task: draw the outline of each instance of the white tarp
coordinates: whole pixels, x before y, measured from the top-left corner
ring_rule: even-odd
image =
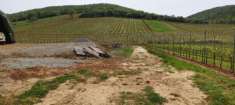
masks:
[[[5,41],[5,38],[4,33],[0,32],[0,41]]]

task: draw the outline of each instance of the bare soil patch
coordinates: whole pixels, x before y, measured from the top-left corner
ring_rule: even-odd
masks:
[[[138,71],[140,72],[133,75],[125,74],[125,73],[118,75],[112,75],[108,80],[101,82],[97,83],[95,77],[90,79],[85,83],[75,83],[68,81],[61,85],[57,89],[50,92],[47,96],[42,99],[42,102],[36,105],[114,105],[119,104],[117,100],[119,100],[121,92],[132,92],[134,93],[142,91],[143,87],[149,86],[153,87],[156,92],[167,99],[166,105],[205,105],[207,104],[206,100],[207,96],[196,87],[194,87],[191,78],[195,73],[187,71],[179,72],[168,66],[164,66],[160,61],[160,59],[148,53],[144,48],[140,47],[136,47],[133,54],[129,60],[123,61],[119,64],[120,68],[126,71]],[[104,68],[109,69],[109,67],[102,66],[100,69]],[[116,70],[112,72],[119,72]],[[93,64],[88,66],[94,66]],[[112,66],[111,64],[106,66]],[[112,69],[109,70],[112,71]]]

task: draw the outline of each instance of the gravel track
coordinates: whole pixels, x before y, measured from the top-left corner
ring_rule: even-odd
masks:
[[[79,61],[77,60],[61,58],[55,58],[50,57],[46,58],[11,58],[3,59],[0,63],[1,66],[2,64],[5,68],[10,69],[24,69],[36,67],[40,67],[57,68],[64,68],[69,67],[75,64],[79,63]]]

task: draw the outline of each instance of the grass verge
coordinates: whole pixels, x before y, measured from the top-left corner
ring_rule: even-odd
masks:
[[[40,98],[42,98],[47,95],[50,90],[54,90],[55,89],[61,84],[67,81],[67,80],[76,79],[77,79],[75,75],[63,75],[65,76],[58,77],[50,81],[39,81],[35,84],[33,86],[31,89],[18,96],[16,101],[15,104],[16,105],[32,105],[36,103],[40,102]]]
[[[54,90],[58,88],[60,84],[64,83],[69,80],[75,80],[76,83],[85,82],[86,82],[86,80],[92,77],[96,77],[100,83],[101,82],[106,80],[109,78],[109,74],[108,73],[94,72],[92,70],[86,69],[80,69],[78,71],[63,75],[64,76],[60,76],[49,81],[42,81],[44,80],[39,81],[35,84],[34,84],[30,90],[26,91],[22,94],[16,97],[16,100],[14,101],[14,105],[33,105],[40,102],[40,99],[46,96],[49,92],[49,91]],[[0,95],[0,103],[1,105],[1,100],[3,100],[3,99]]]
[[[235,105],[235,80],[231,79],[230,78],[217,73],[216,72],[212,70],[207,68],[203,68],[198,65],[196,65],[183,61],[179,60],[176,58],[172,56],[167,55],[155,47],[153,46],[148,46],[145,48],[147,48],[149,52],[158,56],[162,58],[162,61],[166,63],[167,64],[174,66],[177,70],[190,70],[196,72],[196,74],[193,78],[194,83],[203,91],[208,95],[208,99],[209,105]]]
[[[125,92],[121,92],[120,100],[119,103],[118,101],[119,105],[163,105],[164,102],[166,102],[166,99],[162,97],[157,93],[155,93],[152,87],[148,86],[146,86],[143,90],[143,92],[139,93]]]
[[[92,76],[93,75],[91,71],[86,69],[82,69],[77,72],[72,73],[70,74],[66,74],[62,76],[55,78],[49,81],[42,81],[44,80],[39,81],[35,84],[34,84],[30,90],[26,91],[22,94],[16,97],[16,102],[15,100],[14,105],[32,105],[36,103],[40,102],[40,99],[46,96],[49,92],[49,91],[54,90],[58,88],[60,84],[64,83],[69,80],[76,80],[78,82],[85,82],[82,77],[82,76],[87,78]]]

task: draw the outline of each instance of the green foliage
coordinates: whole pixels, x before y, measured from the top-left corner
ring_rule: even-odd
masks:
[[[148,100],[155,105],[157,104],[158,105],[163,105],[164,102],[166,102],[166,99],[162,97],[157,93],[156,94],[152,87],[148,86],[146,86],[143,91],[144,91],[146,95]]]
[[[101,73],[99,77],[100,80],[103,81],[108,79],[109,77],[107,73]]]
[[[152,87],[148,86],[147,86],[143,89],[143,93],[139,93],[125,92],[121,92],[121,94],[120,99],[118,103],[121,105],[163,105],[164,102],[166,102],[166,99],[162,97],[157,93],[155,93]]]
[[[197,73],[196,76],[194,76],[193,80],[197,86],[209,96],[209,105],[235,105],[235,85],[235,81],[231,79],[230,78],[217,73],[211,69],[203,68],[200,66],[185,62],[177,59],[177,58],[170,56],[167,55],[161,52],[161,50],[160,50],[155,47],[151,46],[147,46],[146,48],[152,53],[157,55],[162,58],[162,61],[177,68],[177,70],[191,70]]]
[[[158,32],[170,32],[174,30],[172,26],[169,25],[164,22],[162,22],[155,20],[145,20],[146,22],[150,27],[153,31]]]
[[[171,21],[183,22],[187,21],[182,17],[167,16],[163,16],[154,14],[147,13],[142,11],[138,11],[133,9],[128,8],[112,4],[89,4],[91,5],[87,5],[67,6],[56,6],[43,8],[39,9],[35,9],[17,13],[8,15],[10,17],[11,21],[17,21],[28,20],[33,17],[37,17],[38,19],[50,17],[55,16],[66,15],[70,15],[74,13],[80,14],[80,17],[121,17],[134,18],[155,19]]]
[[[86,77],[90,77],[94,75],[92,71],[87,69],[82,69],[78,71],[78,73]]]
[[[228,5],[230,6],[226,6],[218,7],[210,9],[200,12],[188,17],[190,19],[194,21],[202,21],[210,23],[235,23],[235,6],[233,5]]]

